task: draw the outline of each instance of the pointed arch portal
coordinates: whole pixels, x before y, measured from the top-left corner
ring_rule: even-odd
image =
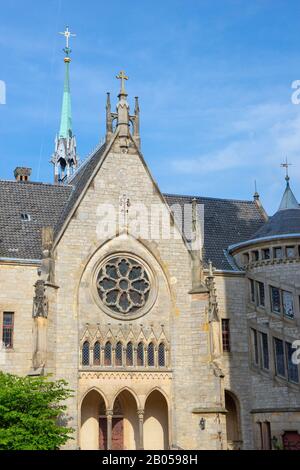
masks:
[[[169,448],[169,433],[168,410],[168,404],[163,394],[157,390],[153,390],[148,397],[145,404],[144,421],[144,449],[149,450],[164,450]]]
[[[111,410],[107,409],[105,398],[96,390],[94,389],[89,391],[82,401],[81,410],[80,447],[83,450],[134,450],[144,448],[148,450],[163,450],[169,448],[169,433],[168,406],[165,396],[158,390],[153,390],[146,399],[145,408],[141,409],[134,393],[127,389],[122,390],[115,396]]]

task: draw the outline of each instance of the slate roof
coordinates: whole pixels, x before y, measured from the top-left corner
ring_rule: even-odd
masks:
[[[253,236],[252,238],[255,239],[285,235],[300,234],[300,209],[298,208],[296,209],[290,209],[280,210],[271,217],[270,217],[268,222],[261,227]]]
[[[5,258],[30,259],[40,259],[42,254],[41,251],[41,230],[43,226],[55,226],[60,214],[65,206],[73,187],[30,182],[0,181],[0,257]],[[20,214],[27,214],[31,217],[29,221],[23,221]]]
[[[71,180],[69,180],[69,184],[72,185],[72,191],[63,211],[60,215],[55,227],[55,236],[58,235],[66,219],[80,196],[93,172],[104,153],[107,145],[103,144],[98,150],[96,150],[89,160],[84,163],[82,167],[79,168],[77,172]]]
[[[238,270],[233,259],[227,251],[228,246],[248,239],[266,222],[258,209],[254,201],[250,201],[230,200],[214,198],[189,196],[171,195],[166,194],[165,197],[169,205],[179,204],[182,208],[184,204],[191,204],[193,199],[196,199],[198,205],[204,205],[204,260],[207,264],[211,260],[214,267],[220,270]],[[202,210],[199,216],[201,221],[201,216]]]
[[[0,181],[0,258],[30,259],[41,259],[41,230],[43,226],[52,226],[55,230],[55,235],[58,235],[66,219],[80,196],[95,168],[105,152],[105,145],[103,145],[82,165],[66,186],[30,182]],[[262,226],[264,222],[262,215],[253,201],[242,201],[200,197],[196,197],[197,203],[204,205],[204,255],[206,263],[210,260],[217,269],[224,270],[237,270],[233,260],[226,250],[230,245],[250,239]],[[169,205],[177,204],[181,206],[192,203],[194,196],[167,195],[163,195]],[[31,221],[21,221],[21,213],[26,213],[30,215]]]

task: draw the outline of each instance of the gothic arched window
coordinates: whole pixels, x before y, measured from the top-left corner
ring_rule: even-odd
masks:
[[[116,346],[115,357],[115,365],[118,366],[122,366],[123,362],[123,346],[121,342],[118,342]]]
[[[140,366],[144,366],[144,348],[143,343],[139,343],[137,349],[137,365]]]
[[[108,342],[105,344],[104,355],[104,362],[105,366],[109,366],[112,365],[112,346],[110,342]]]
[[[148,366],[153,367],[155,365],[154,348],[154,344],[152,343],[151,342],[148,346]]]
[[[85,342],[84,343],[82,349],[82,365],[85,366],[89,365],[90,361],[90,353],[89,342],[87,341]]]
[[[166,365],[166,360],[165,347],[164,343],[160,343],[159,345],[158,352],[158,363],[159,367],[165,367]]]
[[[101,362],[101,349],[100,342],[97,341],[94,345],[93,356],[93,364],[99,366]]]
[[[126,350],[126,365],[129,366],[133,366],[133,345],[130,341],[127,345]]]

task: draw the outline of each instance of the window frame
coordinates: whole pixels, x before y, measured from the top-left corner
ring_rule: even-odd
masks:
[[[271,285],[269,285],[270,298],[270,302],[271,312],[276,315],[282,315],[282,308],[281,293],[281,289],[275,286]],[[279,311],[274,310],[274,304],[273,300],[272,291],[276,289],[279,293]]]
[[[285,355],[286,357],[285,350],[285,341],[280,338],[274,336],[273,339],[274,356],[275,374],[276,376],[281,378],[287,380],[287,367],[286,360]],[[277,352],[276,347],[276,342],[281,342],[282,346],[283,354],[283,361],[284,371],[284,375],[278,372]]]
[[[266,304],[266,291],[264,282],[260,281],[255,281],[256,295],[257,302],[256,302],[258,307],[263,308],[265,308]],[[261,286],[263,290],[263,296],[261,296]],[[263,297],[263,302],[261,302],[261,301]]]
[[[2,343],[5,350],[13,350],[14,348],[14,337],[15,317],[15,312],[11,312],[5,311],[2,316]],[[8,346],[5,344],[4,335],[5,337],[5,332],[9,332],[10,342]],[[10,324],[6,325],[5,322],[5,316],[10,314],[12,321]]]
[[[222,318],[221,320],[222,340],[222,349],[223,353],[230,353],[231,351],[231,346],[230,327],[230,319],[226,318]],[[226,328],[225,326],[226,324]]]

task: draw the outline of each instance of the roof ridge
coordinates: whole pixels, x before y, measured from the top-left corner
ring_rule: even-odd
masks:
[[[250,204],[248,203],[254,204],[256,203],[252,200],[247,200],[235,199],[225,198],[211,197],[205,196],[187,195],[177,194],[165,193],[163,192],[162,194],[167,197],[169,196],[172,197],[176,197],[187,198],[191,199],[192,198],[210,200],[221,201],[232,202],[236,202],[245,203]]]
[[[64,184],[60,185],[52,183],[45,182],[29,181],[22,181],[8,180],[0,179],[0,184],[3,183],[7,183],[14,184],[20,186],[28,186],[32,185],[37,186],[45,186],[59,188],[70,188],[73,186],[70,184]]]

